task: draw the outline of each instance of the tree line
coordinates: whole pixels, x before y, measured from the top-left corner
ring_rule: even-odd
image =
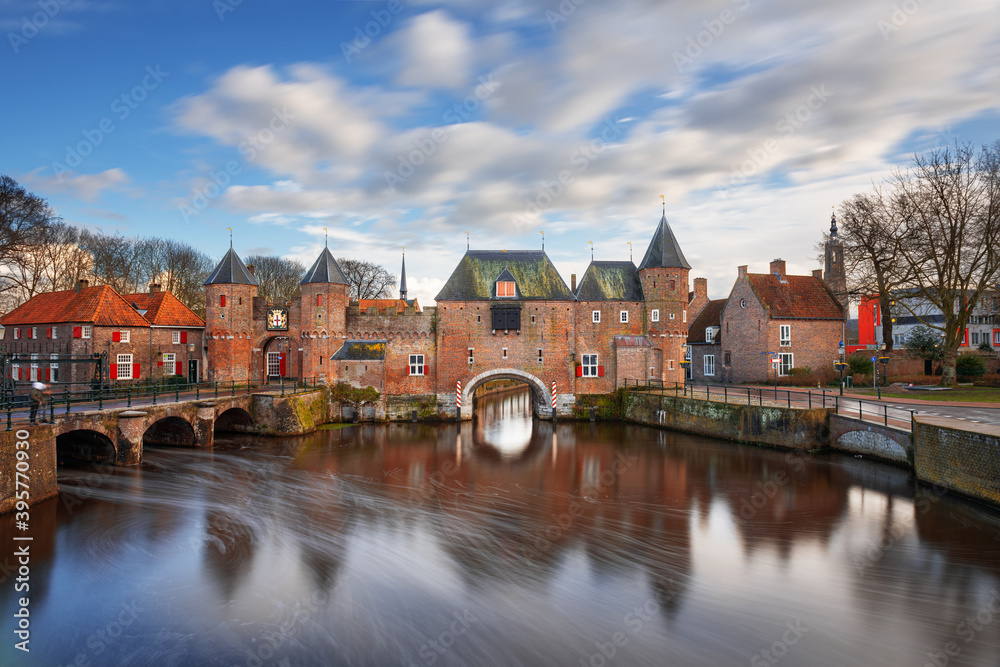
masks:
[[[942,314],[940,323],[927,318],[924,324],[939,331],[944,385],[956,383],[956,360],[968,323],[984,294],[996,290],[1000,274],[1000,141],[977,150],[972,144],[959,144],[914,156],[911,166],[896,169],[868,192],[856,194],[841,204],[838,222],[851,294],[864,296],[877,295],[882,315],[883,340],[891,351],[893,317],[902,315],[923,316],[932,310]]]
[[[63,221],[44,199],[27,191],[8,175],[0,178],[0,312],[8,312],[40,293],[73,289],[80,279],[89,280],[91,285],[108,285],[121,294],[144,292],[154,283],[171,292],[184,304],[204,318],[205,294],[203,284],[219,260],[181,241],[157,237],[130,237],[78,228]],[[290,300],[300,295],[299,285],[306,268],[299,261],[275,256],[253,255],[245,258],[245,263],[252,264],[259,284],[258,295],[270,301]],[[383,267],[372,262],[347,258],[337,258],[349,284],[351,299],[392,298],[397,279]]]

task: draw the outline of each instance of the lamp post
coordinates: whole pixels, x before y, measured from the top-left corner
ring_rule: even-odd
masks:
[[[885,344],[884,342],[879,344],[879,354],[875,357],[872,358],[873,362],[881,362],[883,365],[883,375],[884,373],[884,365],[888,360],[888,358],[884,356]],[[873,373],[879,401],[881,398],[881,387],[882,383],[880,382],[878,370],[878,363],[874,363]]]
[[[843,396],[844,384],[844,371],[848,368],[848,364],[842,361],[835,361],[834,366],[839,371],[840,375],[840,396]]]

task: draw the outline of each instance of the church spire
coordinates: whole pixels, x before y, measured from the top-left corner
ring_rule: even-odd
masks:
[[[836,238],[838,234],[837,226],[836,221],[835,211],[833,211],[831,215],[831,219],[830,234],[831,237]]]
[[[403,251],[402,264],[400,278],[400,299],[405,301],[407,297],[406,275],[405,268],[405,247]]]

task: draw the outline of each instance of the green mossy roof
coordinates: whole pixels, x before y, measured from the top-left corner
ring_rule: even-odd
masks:
[[[451,276],[436,297],[436,301],[460,301],[487,300],[504,301],[509,299],[495,297],[495,283],[505,268],[515,281],[517,296],[512,300],[576,300],[574,296],[544,251],[524,250],[519,251],[469,250],[463,257]]]
[[[588,267],[578,287],[576,296],[579,301],[643,301],[643,294],[639,277],[638,270],[631,261],[592,261]]]
[[[385,360],[386,341],[382,340],[369,340],[353,341],[347,340],[343,345],[330,359],[338,361],[343,360],[371,361],[380,360]]]

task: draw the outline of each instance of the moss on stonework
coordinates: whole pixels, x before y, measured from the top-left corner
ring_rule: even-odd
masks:
[[[380,399],[380,393],[371,386],[361,389],[344,382],[340,382],[330,390],[329,400],[334,401],[346,402],[358,404],[363,403],[374,403]]]

